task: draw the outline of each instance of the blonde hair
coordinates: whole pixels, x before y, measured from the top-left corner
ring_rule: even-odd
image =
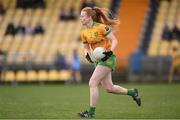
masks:
[[[84,11],[88,14],[87,15],[91,17],[93,21],[107,25],[113,29],[117,28],[117,27],[119,24],[120,23],[119,20],[115,19],[111,19],[107,16],[111,13],[110,12],[108,9],[96,7],[90,8],[92,7],[86,7],[81,10]]]

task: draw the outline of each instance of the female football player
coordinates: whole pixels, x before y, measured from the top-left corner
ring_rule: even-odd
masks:
[[[127,89],[117,85],[114,85],[112,82],[111,73],[115,68],[116,61],[116,57],[113,53],[118,43],[118,42],[112,31],[118,25],[119,21],[114,19],[110,19],[106,13],[107,10],[102,8],[96,7],[92,8],[88,7],[85,7],[85,8],[81,10],[80,19],[82,24],[81,35],[82,40],[85,50],[85,55],[87,60],[91,63],[95,64],[97,66],[96,67],[89,81],[90,95],[90,107],[86,110],[82,112],[78,113],[79,116],[87,118],[92,117],[95,115],[95,111],[99,95],[98,88],[98,84],[99,86],[100,82],[103,87],[108,93],[112,93],[122,95],[127,95],[132,96],[132,97],[140,107],[141,103],[141,100],[138,94],[138,90],[136,89]],[[91,51],[95,49],[97,47],[104,47],[107,51],[103,53],[106,56],[99,61],[92,61],[92,60],[90,56]]]

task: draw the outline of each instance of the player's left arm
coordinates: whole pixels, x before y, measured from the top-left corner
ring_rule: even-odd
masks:
[[[112,43],[110,50],[110,51],[114,51],[117,46],[118,42],[112,30],[109,26],[103,25],[101,25],[100,28],[101,31],[104,36],[109,39]]]
[[[110,50],[103,53],[104,55],[105,53],[105,57],[100,60],[105,61],[110,57],[112,57],[110,56],[114,53],[113,52],[117,46],[118,42],[116,38],[112,32],[110,32],[106,37],[110,40],[111,40],[112,43],[111,46]]]
[[[105,61],[113,54],[113,52],[117,46],[118,42],[116,38],[112,32],[111,32],[106,36],[110,41],[111,39],[112,44],[110,50],[103,53],[104,55],[105,53],[105,57],[100,60]]]
[[[112,33],[114,32],[110,32],[106,37],[110,40],[111,40],[112,44],[110,50],[113,51],[114,51],[117,46],[118,42],[118,41],[114,34]]]

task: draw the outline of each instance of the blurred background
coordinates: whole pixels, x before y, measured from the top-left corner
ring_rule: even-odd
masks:
[[[94,69],[94,66],[89,64],[84,57],[84,50],[80,38],[80,32],[81,26],[79,18],[79,13],[82,8],[87,6],[91,7],[96,6],[107,8],[112,12],[111,18],[118,18],[121,23],[115,34],[118,39],[119,43],[115,53],[117,57],[117,67],[115,72],[113,72],[113,81],[122,82],[180,82],[180,10],[180,0],[0,0],[0,80],[0,84],[11,83],[15,84],[20,83],[33,83],[56,82],[69,84],[73,83],[78,84],[88,81]]]

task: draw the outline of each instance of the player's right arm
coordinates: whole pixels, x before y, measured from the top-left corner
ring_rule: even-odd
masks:
[[[85,51],[84,51],[86,59],[91,63],[94,63],[91,58],[90,55],[90,49],[89,45],[84,45]]]
[[[90,47],[86,39],[83,34],[82,32],[81,34],[81,38],[83,45],[85,49],[84,53],[86,58],[88,61],[88,62],[93,63],[93,62],[90,56]]]
[[[82,31],[81,32],[81,40],[85,49],[85,51],[83,52],[91,54],[90,53],[90,49],[88,41],[87,41],[85,36],[84,35]]]
[[[90,54],[90,49],[89,44],[83,44],[83,45],[85,49],[85,51],[83,52]]]

